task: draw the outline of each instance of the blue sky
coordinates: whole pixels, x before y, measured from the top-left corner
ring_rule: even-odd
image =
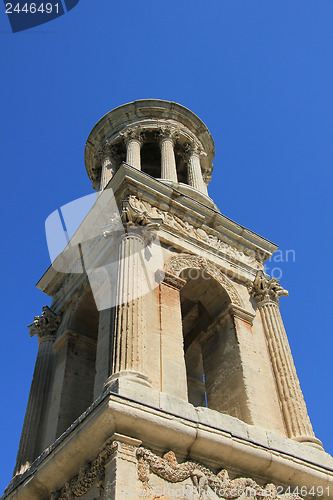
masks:
[[[333,0],[191,0],[145,1],[82,0],[67,14],[37,28],[13,34],[2,5],[0,15],[1,99],[1,134],[3,258],[1,297],[2,340],[0,429],[2,442],[0,490],[9,483],[14,465],[37,349],[37,340],[29,338],[27,326],[51,300],[33,286],[50,264],[44,232],[44,222],[48,215],[63,204],[90,193],[91,184],[85,172],[83,157],[85,142],[90,131],[99,118],[114,107],[136,99],[159,98],[176,101],[191,109],[206,123],[214,138],[216,147],[215,168],[209,192],[223,214],[278,244],[283,254],[290,249],[295,251],[295,262],[269,262],[270,268],[281,267],[283,274],[281,284],[290,291],[290,298],[281,298],[281,309],[302,388],[316,435],[322,440],[327,451],[333,454],[332,353],[331,315],[332,301],[332,268],[330,257],[332,208],[333,42],[332,38]]]

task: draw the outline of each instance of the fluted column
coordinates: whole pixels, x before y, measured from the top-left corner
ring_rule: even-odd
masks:
[[[129,379],[150,386],[148,379],[144,374],[144,344],[143,311],[143,295],[145,291],[145,273],[143,256],[142,252],[146,246],[145,242],[138,229],[128,229],[127,234],[121,238],[119,245],[117,279],[114,292],[114,304],[112,308],[100,311],[96,367],[95,397],[97,397],[101,390],[111,386],[119,390],[119,379]]]
[[[177,182],[178,181],[177,177],[176,162],[175,160],[174,145],[177,135],[176,129],[173,129],[169,127],[165,127],[159,131],[159,138],[161,150],[161,178],[166,179]]]
[[[99,153],[102,163],[102,167],[100,185],[100,190],[104,189],[116,172],[117,164],[117,151],[115,147],[107,140],[104,145],[101,149]]]
[[[36,334],[38,338],[39,347],[33,376],[20,443],[14,475],[21,473],[38,457],[42,450],[41,447],[43,426],[46,413],[49,396],[50,386],[54,370],[56,354],[53,346],[60,320],[60,316],[54,313],[45,305],[41,316],[34,317],[34,323],[29,326],[31,336]]]
[[[204,182],[201,169],[200,158],[201,153],[200,149],[197,144],[187,144],[185,147],[185,155],[187,163],[188,169],[188,184],[203,194],[208,196],[207,187]]]
[[[290,438],[310,444],[322,447],[321,442],[315,437],[300,386],[289,344],[279,308],[279,297],[289,293],[279,284],[279,280],[272,278],[271,279],[261,271],[258,272],[251,290],[251,294],[257,301],[261,315],[266,337],[274,374],[281,403],[282,411],[288,435]]]
[[[141,147],[143,143],[143,136],[141,130],[138,128],[131,128],[120,134],[124,137],[127,150],[126,157],[126,163],[139,170],[141,170]]]

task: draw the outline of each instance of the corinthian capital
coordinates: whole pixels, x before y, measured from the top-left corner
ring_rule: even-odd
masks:
[[[173,141],[174,144],[179,136],[179,129],[175,127],[169,126],[164,126],[166,127],[161,127],[157,130],[156,135],[159,142],[161,142],[165,139],[169,139]]]
[[[278,303],[279,297],[282,296],[288,296],[288,291],[283,288],[279,283],[279,280],[274,278],[269,278],[269,276],[262,271],[260,269],[257,274],[253,283],[249,285],[250,295],[259,303],[273,302]]]
[[[184,160],[187,161],[188,161],[190,157],[196,155],[196,156],[200,156],[203,152],[199,145],[195,142],[191,142],[193,143],[188,143],[184,144],[182,153],[181,154]]]
[[[106,157],[116,157],[119,153],[118,148],[114,145],[108,140],[107,139],[101,147],[100,147],[95,156],[96,159],[99,159],[103,161]]]
[[[124,131],[120,132],[119,136],[122,136],[124,140],[126,145],[127,145],[129,141],[133,140],[137,140],[142,146],[144,139],[144,133],[143,133],[141,128],[139,127],[129,127]]]
[[[48,338],[55,338],[61,319],[61,314],[57,314],[52,311],[48,306],[43,307],[42,315],[34,317],[34,322],[28,326],[30,332],[30,336],[37,335],[39,340],[39,341],[44,340]]]

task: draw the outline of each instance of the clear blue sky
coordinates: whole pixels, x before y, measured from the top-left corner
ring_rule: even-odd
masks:
[[[141,0],[81,0],[70,13],[37,28],[12,35],[2,4],[0,17],[1,69],[1,136],[3,257],[1,297],[2,311],[1,410],[1,490],[8,484],[14,465],[37,349],[37,340],[29,338],[27,326],[51,300],[33,286],[50,264],[44,233],[44,220],[58,207],[90,192],[90,182],[85,172],[83,157],[86,138],[97,120],[112,108],[132,100],[152,97],[176,101],[191,109],[206,123],[214,138],[216,147],[215,169],[209,191],[223,214],[278,244],[283,252],[289,249],[295,250],[295,262],[271,263],[271,267],[282,266],[282,283],[290,292],[290,298],[281,298],[281,309],[308,409],[316,434],[323,442],[327,451],[333,454],[332,353],[332,268],[329,255],[332,242],[332,220],[333,0]]]

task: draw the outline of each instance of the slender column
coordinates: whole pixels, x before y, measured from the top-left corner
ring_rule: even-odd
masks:
[[[321,442],[315,437],[300,386],[287,337],[280,312],[279,305],[279,297],[289,293],[279,284],[279,280],[272,278],[271,279],[261,271],[258,272],[251,290],[251,295],[257,300],[262,319],[273,369],[281,404],[283,414],[288,436],[298,441],[306,442],[308,444],[322,447]]]
[[[34,323],[29,326],[30,336],[37,335],[39,346],[27,407],[17,458],[14,475],[24,472],[29,466],[41,453],[42,431],[44,420],[46,413],[51,380],[53,375],[56,355],[53,345],[60,322],[60,316],[54,313],[45,305],[41,316],[34,317]]]
[[[117,162],[117,151],[115,147],[111,145],[109,141],[106,141],[100,152],[100,156],[102,161],[102,167],[100,185],[100,190],[104,189],[116,172]]]
[[[120,134],[124,137],[126,145],[127,150],[126,159],[126,163],[139,170],[141,170],[141,155],[140,153],[143,142],[143,136],[141,130],[138,128],[131,128]]]
[[[165,127],[159,131],[159,138],[161,150],[161,178],[171,180],[176,182],[178,181],[177,177],[176,164],[174,150],[174,143],[176,139],[177,134],[176,130],[169,127]]]
[[[195,144],[187,144],[185,147],[185,152],[188,168],[188,184],[203,194],[208,196],[207,187],[203,180],[200,161],[200,151],[199,147]]]

